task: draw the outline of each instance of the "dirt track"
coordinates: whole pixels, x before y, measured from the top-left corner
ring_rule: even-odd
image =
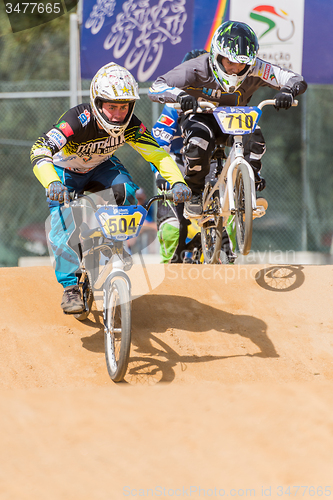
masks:
[[[105,365],[101,314],[96,309],[82,325],[72,317],[63,315],[59,306],[62,293],[51,268],[1,268],[0,273],[2,294],[0,356],[0,499],[62,499],[67,500],[145,498],[259,497],[286,498],[294,497],[299,485],[297,499],[333,496],[333,390],[333,310],[332,306],[333,268],[329,266],[281,266],[273,271],[270,266],[157,266],[149,268],[152,286],[158,287],[133,301],[133,342],[127,384],[115,385],[109,379]],[[144,288],[139,278],[137,295]]]

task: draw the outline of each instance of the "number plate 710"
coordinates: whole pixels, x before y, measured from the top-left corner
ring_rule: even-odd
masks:
[[[240,135],[248,134],[253,132],[258,122],[261,115],[261,110],[256,107],[222,107],[214,109],[214,114],[223,132],[227,134]]]

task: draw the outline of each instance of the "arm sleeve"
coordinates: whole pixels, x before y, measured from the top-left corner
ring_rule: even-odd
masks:
[[[251,75],[261,78],[261,79],[266,85],[276,89],[288,88],[292,91],[293,97],[295,97],[305,92],[307,88],[307,84],[302,76],[290,70],[287,70],[281,67],[262,60],[258,59],[254,69]]]
[[[52,181],[61,181],[54,168],[53,161],[53,156],[67,144],[69,138],[75,138],[75,135],[80,132],[81,128],[80,122],[77,118],[78,115],[76,107],[71,109],[61,116],[57,123],[46,133],[39,137],[32,147],[30,154],[30,158],[34,174],[44,187],[47,188]]]
[[[177,102],[177,98],[179,94],[187,89],[187,88],[196,86],[197,80],[200,74],[203,61],[193,63],[193,60],[189,60],[177,66],[162,76],[158,77],[149,89],[148,95],[151,100],[163,103],[172,102]],[[205,58],[206,55],[196,58],[198,59]]]
[[[33,144],[30,155],[31,162],[34,174],[44,187],[47,188],[50,183],[56,181],[61,181],[54,168],[53,161],[53,155],[60,149],[55,143],[52,137],[59,135],[59,139],[66,143],[65,139],[61,136],[63,135],[55,129],[51,129],[47,134],[44,134]]]

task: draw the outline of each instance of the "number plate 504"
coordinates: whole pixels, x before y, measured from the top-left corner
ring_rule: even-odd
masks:
[[[140,223],[142,218],[142,214],[138,212],[130,215],[114,215],[104,220],[103,229],[106,235],[115,238],[119,240],[125,240],[136,236],[140,229]]]

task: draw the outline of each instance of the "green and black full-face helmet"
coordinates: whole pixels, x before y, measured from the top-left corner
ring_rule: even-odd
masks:
[[[246,78],[251,68],[255,63],[259,48],[258,38],[252,28],[245,23],[233,21],[228,21],[221,24],[214,34],[211,45],[210,54],[210,62],[215,78],[225,91],[230,92],[234,92]],[[237,63],[246,64],[246,67],[237,75],[228,75],[225,70],[222,63],[222,57],[226,57],[229,61]]]

